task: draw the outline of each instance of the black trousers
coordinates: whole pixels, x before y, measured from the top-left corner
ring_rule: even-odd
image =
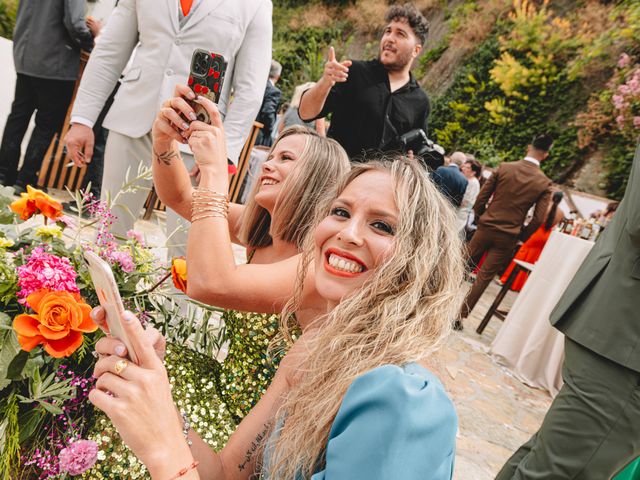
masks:
[[[25,187],[28,183],[35,186],[43,158],[55,133],[61,131],[68,107],[72,98],[75,81],[68,81],[39,78],[17,73],[14,100],[5,127],[0,148],[0,183],[9,186],[15,184]],[[29,141],[22,168],[18,173],[18,165],[21,153],[21,144],[34,111],[36,112],[34,129]]]

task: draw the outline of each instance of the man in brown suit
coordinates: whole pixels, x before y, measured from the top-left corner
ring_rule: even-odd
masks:
[[[545,135],[535,136],[528,148],[527,155],[523,160],[501,164],[481,189],[473,208],[477,222],[478,228],[468,246],[469,261],[472,266],[477,265],[485,253],[488,253],[466,298],[461,311],[461,320],[454,325],[456,329],[462,330],[461,321],[467,317],[494,276],[511,257],[518,242],[523,242],[534,233],[544,220],[550,202],[552,181],[540,170],[540,162],[547,158],[552,144],[552,137]],[[526,227],[523,225],[528,211],[535,204],[533,219]],[[493,195],[490,205],[486,206]]]

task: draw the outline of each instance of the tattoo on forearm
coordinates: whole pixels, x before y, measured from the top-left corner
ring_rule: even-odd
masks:
[[[243,462],[238,465],[239,471],[242,471],[249,466],[249,465],[254,458],[256,454],[262,446],[263,442],[267,436],[268,432],[270,428],[270,423],[265,423],[261,432],[259,432],[255,438],[251,443],[245,454]]]
[[[168,166],[170,166],[173,158],[178,157],[178,152],[174,150],[171,150],[161,153],[153,152],[157,162],[162,163]]]

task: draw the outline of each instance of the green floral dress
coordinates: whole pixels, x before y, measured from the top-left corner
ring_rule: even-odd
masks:
[[[182,346],[168,345],[165,359],[165,364],[173,390],[173,397],[178,407],[188,415],[193,429],[216,451],[222,448],[237,425],[264,394],[284,353],[269,357],[268,345],[278,330],[278,315],[226,311],[222,317],[226,326],[226,337],[229,341],[228,355],[222,363]],[[96,423],[89,437],[99,444],[98,463],[82,476],[87,479],[127,479],[150,478],[144,466],[122,442],[115,428],[104,414],[97,413]]]

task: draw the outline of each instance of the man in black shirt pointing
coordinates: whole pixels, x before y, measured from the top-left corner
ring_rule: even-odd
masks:
[[[410,71],[413,61],[421,52],[428,33],[428,22],[413,4],[391,6],[385,17],[387,24],[380,42],[379,58],[371,61],[337,61],[332,46],[322,76],[315,86],[305,92],[300,102],[299,113],[301,118],[307,121],[333,114],[328,135],[338,141],[345,149],[351,158],[356,158],[369,150],[394,150],[399,148],[397,139],[400,135],[416,129],[426,129],[430,107],[427,95],[419,86]]]

